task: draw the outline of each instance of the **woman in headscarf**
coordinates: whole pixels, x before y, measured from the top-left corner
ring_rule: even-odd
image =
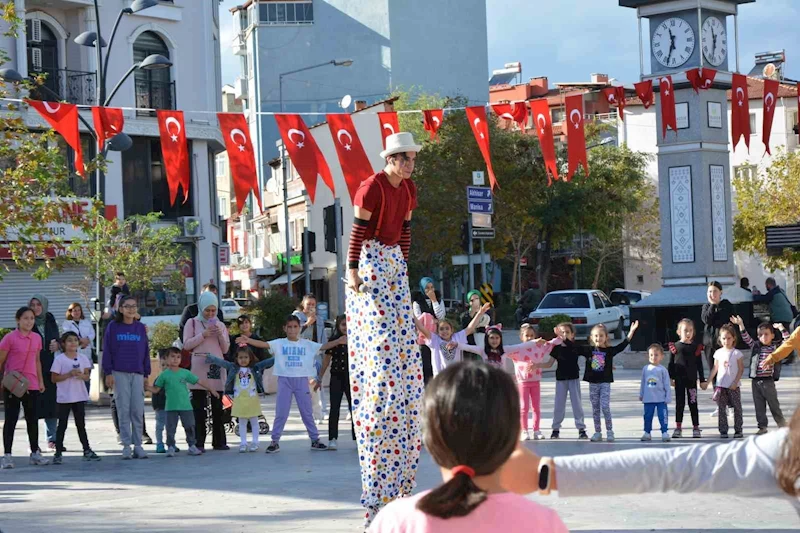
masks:
[[[34,294],[29,303],[29,307],[34,311],[35,319],[35,325],[33,331],[37,332],[42,338],[42,349],[40,353],[41,365],[45,389],[38,396],[37,412],[39,419],[44,419],[46,427],[46,433],[49,449],[55,451],[56,444],[56,433],[58,420],[56,410],[56,387],[51,378],[50,369],[54,360],[54,355],[59,349],[58,339],[59,331],[55,317],[48,310],[49,302],[47,298],[40,294]]]
[[[420,292],[415,291],[412,297],[412,308],[414,316],[428,331],[436,331],[436,326],[437,320],[441,320],[445,318],[446,314],[444,306],[440,301],[440,296],[435,290],[432,278],[428,277],[424,277],[419,281]],[[433,370],[431,358],[432,355],[431,350],[424,342],[423,336],[420,332],[417,342],[418,342],[422,359],[424,383],[427,384],[433,376]]]
[[[319,319],[317,315],[317,300],[315,294],[305,294],[298,307],[292,314],[297,317],[300,322],[301,328],[300,338],[323,344],[327,343],[328,339],[324,321]],[[318,389],[313,385],[309,385],[310,392],[312,399],[313,415],[318,425],[322,424],[328,410],[328,404],[324,385],[325,377],[321,375],[323,381]],[[323,353],[317,352],[315,362],[317,370],[321,369],[323,361]]]
[[[224,393],[226,381],[226,370],[217,365],[207,363],[205,357],[209,354],[222,359],[231,345],[227,329],[217,318],[218,300],[215,294],[209,291],[201,293],[198,303],[199,314],[187,321],[183,331],[183,349],[192,351],[191,372],[206,382],[207,385],[217,391],[221,398]],[[190,384],[191,400],[195,416],[197,448],[205,452],[207,405],[210,397],[212,416],[212,445],[215,450],[228,450],[222,414],[223,409],[221,399],[212,397],[205,388]]]
[[[471,290],[466,294],[467,310],[461,315],[461,328],[467,328],[474,316],[480,312],[482,304],[480,291],[475,290]],[[468,336],[468,343],[473,345],[480,346],[484,346],[484,337],[486,329],[491,323],[491,319],[488,313],[483,315],[475,329],[476,333]]]

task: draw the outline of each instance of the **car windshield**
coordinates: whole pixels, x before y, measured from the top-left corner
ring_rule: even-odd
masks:
[[[632,303],[635,303],[641,300],[641,294],[637,293],[629,292],[624,292],[620,291],[618,292],[612,292],[610,296],[611,302],[615,305],[628,305]]]
[[[590,308],[588,295],[584,293],[550,293],[543,299],[538,308],[543,309],[567,309]]]

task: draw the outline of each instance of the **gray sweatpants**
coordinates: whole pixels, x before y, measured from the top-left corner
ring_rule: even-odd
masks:
[[[552,430],[559,430],[565,417],[566,404],[567,394],[569,394],[575,426],[579,430],[585,430],[584,415],[582,404],[580,379],[574,379],[572,380],[556,380],[556,387],[555,401]]]
[[[142,447],[142,442],[144,407],[144,376],[140,374],[114,371],[114,396],[118,414],[120,434],[120,438],[124,446]]]
[[[773,418],[778,427],[784,427],[786,423],[778,400],[776,388],[773,379],[769,378],[764,379],[754,378],[752,381],[752,391],[755,407],[757,423],[759,429],[765,429],[768,425],[768,420],[766,412],[767,404],[769,407]]]
[[[191,447],[196,445],[194,410],[181,410],[179,411],[166,411],[166,442],[168,447],[174,448],[176,444],[175,437],[179,418],[185,430],[187,446]]]

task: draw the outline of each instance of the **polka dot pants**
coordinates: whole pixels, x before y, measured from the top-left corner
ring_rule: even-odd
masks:
[[[414,487],[421,446],[420,416],[423,387],[422,367],[413,321],[406,263],[399,246],[386,246],[374,240],[364,242],[359,263],[359,275],[368,290],[357,293],[347,290],[347,327],[353,411],[361,471],[362,485],[361,503],[366,509],[366,524],[370,522],[379,509],[397,497],[410,494]]]

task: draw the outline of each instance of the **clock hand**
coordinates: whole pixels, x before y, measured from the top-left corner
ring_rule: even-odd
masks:
[[[670,46],[668,55],[666,60],[667,64],[668,66],[669,64],[672,52],[676,50],[675,43],[675,37],[672,33],[671,30],[667,30],[669,31],[670,39]]]

